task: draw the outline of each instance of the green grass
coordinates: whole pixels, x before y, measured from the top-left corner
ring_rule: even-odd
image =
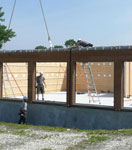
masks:
[[[27,135],[27,132],[24,130],[16,130],[11,133],[13,134],[23,136],[23,135]]]
[[[28,128],[32,129],[30,128],[34,129],[38,129],[37,130],[39,129],[41,130],[52,131],[57,131],[62,132],[67,131],[67,128],[57,127],[46,126],[34,125],[21,124],[11,123],[0,122],[0,125],[3,125],[10,128],[15,129],[30,129]]]
[[[6,133],[6,131],[4,130],[0,130],[0,134]]]
[[[86,130],[87,134],[87,136],[92,135],[98,135],[96,134],[101,135],[117,135],[128,136],[132,136],[132,129],[123,129],[119,130]]]
[[[27,129],[33,127],[33,125],[19,124],[14,123],[10,123],[0,122],[0,125],[3,125],[10,128],[15,129]]]
[[[50,148],[42,148],[44,149],[40,149],[43,150],[53,150]]]
[[[44,126],[34,125],[19,124],[11,123],[0,122],[0,125],[2,125],[6,126],[7,130],[9,127],[9,130],[18,129],[24,130],[25,129],[35,129],[39,130],[52,131],[64,132],[67,131],[67,128],[57,127]],[[132,136],[132,129],[128,129],[114,130],[100,130],[102,129],[98,130],[86,130],[74,129],[70,129],[70,132],[86,132],[87,134],[87,136],[94,135],[118,135],[120,134],[126,136]],[[4,131],[0,130],[0,133],[7,132],[5,131]],[[25,133],[21,133],[19,134],[23,134]]]
[[[105,141],[108,139],[106,136],[91,136],[90,139],[89,139],[86,141],[84,141],[90,143],[88,144],[93,144]]]
[[[92,136],[88,139],[86,140],[83,140],[76,145],[72,146],[73,147],[69,147],[65,150],[86,150],[90,145],[94,144],[94,145],[101,142],[105,141],[109,138],[106,136]]]
[[[40,129],[48,131],[56,131],[63,132],[67,131],[67,128],[58,127],[44,126],[38,126]]]
[[[80,144],[74,145],[73,147],[69,147],[65,150],[80,150],[81,149],[82,150],[86,150],[87,147],[85,145],[81,145],[81,142]]]
[[[49,138],[47,137],[51,137],[47,135],[45,136],[40,137],[43,139]]]
[[[85,140],[83,140],[76,145],[72,146],[73,147],[69,147],[65,150],[86,150],[90,145],[99,143],[107,140],[108,138],[105,136],[91,136],[89,139]]]

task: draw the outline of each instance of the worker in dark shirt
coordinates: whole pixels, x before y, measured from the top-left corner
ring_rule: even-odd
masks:
[[[77,42],[77,46],[84,47],[93,47],[93,44],[89,43],[88,43],[85,41],[79,39]]]
[[[39,94],[42,94],[42,99],[44,102],[44,94],[45,90],[44,92],[44,87],[46,87],[45,79],[42,72],[41,71],[39,77],[38,75],[36,79],[37,87],[37,100],[39,100]]]

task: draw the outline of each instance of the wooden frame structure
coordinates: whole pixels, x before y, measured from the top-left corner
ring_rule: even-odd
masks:
[[[76,62],[114,62],[114,108],[102,106],[93,106],[91,107],[107,109],[106,108],[110,109],[119,110],[123,109],[123,105],[124,101],[123,99],[124,87],[124,62],[127,61],[132,61],[132,46],[123,46],[121,47],[98,47],[88,48],[78,49],[80,48],[72,49],[62,49],[36,50],[10,51],[4,52],[0,52],[0,94],[1,100],[5,100],[2,97],[2,87],[3,81],[2,83],[3,69],[3,63],[24,62],[28,63],[28,101],[30,102],[37,103],[33,100],[35,100],[35,82],[36,66],[36,62],[66,62],[67,64],[67,100],[66,104],[64,103],[53,103],[51,102],[47,104],[56,104],[68,106],[76,106],[78,105],[75,105],[76,73]],[[36,102],[45,104],[48,102]],[[90,107],[92,106],[88,105],[84,107]],[[9,98],[8,98],[8,100],[13,100]],[[81,107],[81,105],[78,106]]]

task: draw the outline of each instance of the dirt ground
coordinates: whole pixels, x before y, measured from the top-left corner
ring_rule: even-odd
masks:
[[[93,133],[92,131],[81,131],[69,129],[57,128],[48,128],[29,126],[15,125],[5,125],[1,124],[0,127],[0,150],[132,150],[132,136],[130,132],[130,135],[128,130],[126,135],[122,134],[108,134],[103,131],[99,132],[98,131]]]

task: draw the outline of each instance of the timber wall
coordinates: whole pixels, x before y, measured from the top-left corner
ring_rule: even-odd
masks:
[[[3,69],[3,83],[4,81],[3,88],[3,97],[12,97],[13,95],[12,88],[14,92],[16,97],[22,96],[20,89],[24,95],[27,95],[28,76],[28,72],[27,67],[28,69],[27,63],[7,63],[7,74],[4,66]],[[37,63],[36,66],[36,75],[39,75],[39,72],[43,72],[46,80],[47,88],[45,88],[45,93],[51,92],[55,92],[66,91],[67,75],[67,64],[65,63],[56,63],[54,62],[50,63],[46,62],[48,63]],[[114,81],[113,77],[114,71],[114,64],[111,62],[100,62],[98,63],[94,62],[90,62],[96,87],[98,91],[99,92],[103,91],[104,92],[113,92],[113,85]],[[82,63],[77,63],[76,68],[76,91],[83,92],[87,92],[87,86],[82,66]]]
[[[7,63],[8,67],[5,67],[7,68],[7,73],[6,73],[5,68],[4,66],[3,69],[3,83],[4,81],[3,88],[3,97],[12,97],[13,95],[12,89],[11,88],[11,84],[16,97],[22,96],[22,95],[19,89],[20,88],[24,95],[27,95],[27,89],[28,73],[27,69],[28,67],[26,63]],[[51,63],[37,63],[36,68],[37,75],[39,75],[39,72],[43,72],[46,79],[47,88],[45,90],[46,93],[51,92],[55,92],[66,91],[67,75],[67,64],[65,63],[58,63],[55,62]],[[91,62],[90,64],[91,66],[94,79],[96,86],[98,92],[113,92],[114,88],[114,63],[112,62]],[[124,75],[125,73],[124,86],[125,86],[124,90],[124,94],[127,98],[128,97],[132,95],[132,63],[130,62],[126,62],[125,64],[125,68]],[[81,92],[87,92],[87,86],[82,66],[82,63],[77,63],[76,68],[76,91]],[[19,87],[17,86],[16,82],[18,83]],[[8,73],[8,77],[7,79],[7,74]],[[10,84],[9,82],[10,79]]]

